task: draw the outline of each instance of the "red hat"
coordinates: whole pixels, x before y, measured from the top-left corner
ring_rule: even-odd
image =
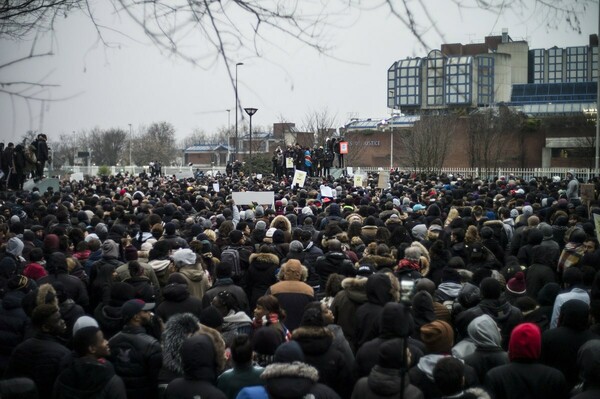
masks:
[[[529,359],[534,360],[539,358],[541,353],[541,334],[540,329],[535,323],[523,323],[514,328],[511,334],[509,345],[509,357],[511,361],[518,359]]]
[[[517,272],[514,277],[509,280],[506,287],[509,292],[513,294],[522,295],[526,293],[526,288],[525,277],[523,272]]]
[[[324,197],[323,199],[323,203],[327,203],[331,202],[331,198],[327,197]]]

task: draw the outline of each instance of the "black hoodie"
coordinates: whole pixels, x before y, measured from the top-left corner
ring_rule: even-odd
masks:
[[[547,365],[562,371],[571,389],[578,381],[577,355],[580,347],[589,340],[596,339],[600,339],[600,337],[588,330],[589,307],[585,302],[575,299],[566,302],[561,308],[561,313],[559,323],[559,327],[545,331],[542,336],[542,351],[541,362]]]
[[[98,360],[85,357],[75,359],[60,375],[55,385],[53,398],[60,399],[84,399],[88,398],[101,399],[126,399],[126,391],[122,379],[115,374],[113,365],[103,359]]]
[[[190,337],[184,342],[181,350],[184,375],[184,377],[175,379],[168,385],[164,395],[164,399],[193,399],[197,397],[216,399],[226,399],[225,393],[216,388],[217,372],[216,352],[211,338],[206,335],[202,334]]]
[[[181,313],[191,313],[199,318],[202,310],[202,302],[199,298],[191,297],[187,285],[174,283],[164,287],[163,292],[163,297],[164,299],[156,309],[156,314],[165,322],[173,315]]]

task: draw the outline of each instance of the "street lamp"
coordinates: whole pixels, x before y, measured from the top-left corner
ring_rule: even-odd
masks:
[[[130,134],[129,139],[130,137],[129,150],[129,161],[130,169],[132,166],[132,125],[130,122],[129,126]],[[132,173],[133,175],[133,172]]]
[[[249,145],[250,151],[249,155],[250,163],[252,160],[252,116],[257,112],[257,108],[244,108],[244,111],[248,114],[250,119],[249,124],[250,140]],[[249,172],[250,176],[252,172],[250,164],[249,163]]]
[[[237,161],[238,151],[238,110],[239,106],[238,91],[238,66],[245,65],[241,62],[237,62],[235,66],[235,141],[234,145],[235,149],[235,157]]]

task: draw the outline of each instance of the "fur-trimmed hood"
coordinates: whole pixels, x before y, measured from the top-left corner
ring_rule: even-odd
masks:
[[[163,367],[179,375],[183,375],[183,367],[181,355],[181,348],[183,343],[194,326],[192,324],[200,323],[194,315],[184,313],[184,314],[173,315],[167,323],[162,335],[162,339]]]
[[[323,238],[321,242],[321,245],[323,249],[327,249],[329,244],[328,245],[329,240],[334,239],[336,239],[342,243],[349,243],[349,239],[347,234],[346,232],[342,232],[336,234],[332,236],[327,237],[323,236]]]
[[[250,264],[262,263],[263,264],[274,264],[278,266],[280,262],[278,256],[274,254],[268,253],[254,253],[250,255],[249,260]]]
[[[205,325],[201,324],[200,329],[200,334],[205,334],[209,336],[213,342],[214,347],[215,351],[215,357],[217,365],[218,370],[218,374],[225,370],[226,358],[225,352],[226,348],[225,342],[221,334],[216,330]]]
[[[265,380],[265,388],[271,398],[284,398],[288,399],[303,398],[318,381],[319,377],[317,369],[305,363],[299,362],[291,363],[274,363],[267,366],[261,375],[261,379]]]
[[[282,215],[279,215],[274,218],[270,224],[271,229],[272,228],[277,228],[285,232],[287,232],[291,234],[292,230],[292,226],[290,221],[286,217]]]
[[[384,268],[388,268],[392,271],[396,265],[396,260],[391,256],[382,256],[374,254],[365,254],[361,259],[360,264],[364,264],[367,263],[372,265],[378,270]]]
[[[368,277],[366,285],[366,293],[369,302],[383,306],[388,302],[398,302],[400,298],[400,285],[398,280],[392,273],[386,272],[388,273],[376,273]]]
[[[357,303],[361,304],[367,302],[367,294],[366,290],[367,278],[362,277],[358,277],[354,278],[350,277],[351,278],[346,278],[342,281],[341,285],[349,299]]]
[[[36,306],[43,304],[49,304],[54,305],[58,307],[58,300],[56,292],[54,288],[51,284],[47,283],[41,285],[38,290],[36,297]]]

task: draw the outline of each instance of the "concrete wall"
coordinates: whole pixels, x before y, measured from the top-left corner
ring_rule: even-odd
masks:
[[[511,84],[526,84],[528,81],[528,49],[529,51],[528,42],[516,42],[502,43],[498,44],[497,53],[509,54],[511,57]]]
[[[511,87],[512,78],[511,59],[511,55],[502,53],[491,53],[490,56],[494,58],[494,90],[495,88],[494,98],[496,103],[505,102],[510,102],[511,98],[512,86]]]

